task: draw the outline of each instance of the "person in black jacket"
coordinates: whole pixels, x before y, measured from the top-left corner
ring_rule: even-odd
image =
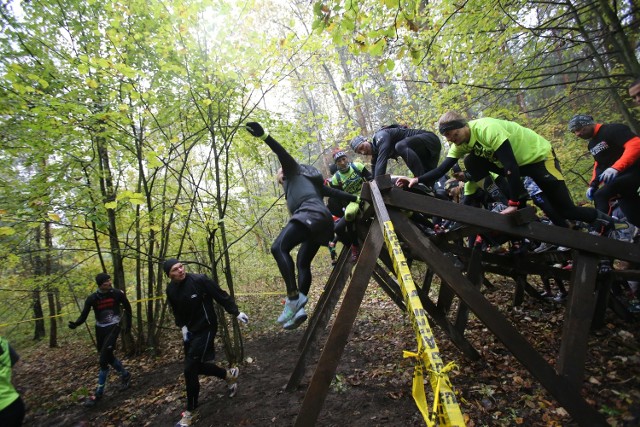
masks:
[[[350,145],[353,151],[359,154],[372,156],[371,163],[371,172],[374,177],[386,174],[388,159],[401,157],[414,176],[419,176],[437,167],[442,146],[439,137],[432,132],[420,129],[411,129],[394,125],[377,131],[370,140],[363,136],[358,136],[352,139]]]
[[[250,134],[263,140],[278,157],[281,167],[277,177],[278,181],[284,188],[287,207],[292,216],[272,245],[271,250],[286,285],[287,295],[283,311],[277,321],[282,324],[284,329],[295,329],[308,318],[304,309],[312,280],[311,271],[311,262],[321,246],[326,244],[333,239],[334,225],[331,213],[323,201],[323,197],[334,197],[347,201],[359,201],[359,197],[324,185],[324,180],[320,172],[313,166],[298,163],[287,151],[256,122],[248,122],[245,126]],[[300,247],[295,265],[290,253],[298,244]],[[298,282],[296,285],[295,266],[298,270]]]
[[[623,124],[607,124],[595,123],[592,116],[579,114],[571,118],[568,125],[570,131],[580,138],[588,140],[588,148],[594,159],[592,178],[586,193],[587,198],[594,201],[596,209],[606,214],[610,214],[610,200],[617,198],[621,209],[628,221],[636,226],[640,226],[640,196],[637,190],[640,185],[640,137],[634,134],[629,127]]]
[[[85,322],[91,309],[93,309],[96,321],[95,328],[97,349],[99,353],[99,361],[100,369],[98,377],[98,385],[93,395],[88,397],[84,406],[93,406],[103,395],[110,368],[111,365],[121,376],[121,389],[125,389],[129,386],[131,375],[123,366],[119,359],[115,357],[114,353],[118,337],[121,330],[121,306],[124,310],[124,324],[127,333],[131,331],[132,311],[131,306],[124,292],[113,288],[110,276],[106,273],[99,273],[95,279],[99,289],[87,297],[80,317],[75,321],[70,321],[67,326],[72,330]]]
[[[187,399],[187,407],[176,426],[189,426],[194,423],[197,417],[195,410],[198,406],[199,392],[200,388],[198,375],[215,376],[227,382],[229,398],[235,396],[237,389],[238,367],[225,369],[212,362],[215,357],[214,340],[217,332],[218,322],[213,303],[214,299],[218,303],[229,313],[236,316],[238,320],[244,323],[248,323],[248,316],[239,310],[233,298],[224,291],[214,280],[203,274],[186,273],[183,263],[174,258],[169,258],[163,262],[163,270],[171,280],[166,289],[167,299],[175,318],[175,323],[182,331],[185,352],[184,361],[184,371]]]

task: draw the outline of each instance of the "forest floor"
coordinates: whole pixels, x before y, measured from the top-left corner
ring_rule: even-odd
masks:
[[[173,426],[179,419],[184,403],[184,388],[182,376],[182,349],[179,331],[169,327],[159,356],[146,355],[121,358],[134,377],[127,391],[107,386],[106,395],[95,407],[87,408],[80,403],[96,383],[97,358],[90,342],[78,333],[62,333],[59,348],[47,348],[45,342],[20,352],[23,360],[15,368],[14,381],[28,406],[25,426]],[[377,286],[371,282],[317,422],[317,426],[422,426],[426,425],[411,396],[413,368],[410,359],[403,359],[402,350],[416,350],[415,336],[409,321]],[[281,298],[273,295],[239,297],[239,305],[251,318],[249,325],[243,327],[245,362],[240,367],[238,396],[227,398],[225,382],[202,376],[198,426],[293,426],[320,352],[311,360],[305,377],[295,392],[284,392],[285,387],[299,356],[297,347],[308,322],[296,331],[284,331],[274,322],[281,309]],[[554,398],[531,376],[493,335],[472,314],[466,336],[483,357],[477,362],[468,361],[437,327],[433,328],[444,363],[455,362],[459,367],[449,375],[468,426],[573,426],[570,417]],[[640,318],[625,323],[609,311],[606,326],[591,335],[582,394],[588,403],[606,415],[611,426],[639,426],[640,419]],[[487,296],[552,365],[558,352],[565,306],[527,298],[521,307],[512,307],[513,284],[496,282],[496,288],[486,292]],[[321,291],[320,285],[312,290],[308,309],[312,310]],[[217,356],[224,355],[219,338],[216,345]],[[432,394],[428,385],[427,396],[430,404]]]

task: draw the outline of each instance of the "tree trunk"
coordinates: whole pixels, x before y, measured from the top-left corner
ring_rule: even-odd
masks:
[[[48,280],[46,287],[47,289],[47,297],[49,308],[49,318],[50,332],[49,347],[53,348],[57,347],[57,337],[56,304],[51,281]],[[51,229],[51,223],[47,220],[44,224],[45,238],[45,245],[46,251],[44,268],[45,266],[45,277],[49,280],[52,276],[52,272],[51,253],[53,247]]]
[[[34,340],[41,340],[46,334],[45,328],[44,315],[41,300],[41,290],[39,284],[34,290],[32,295],[34,316],[35,320],[34,331]],[[36,253],[33,259],[34,276],[37,277],[42,275],[43,270],[42,261],[39,250],[41,246],[41,229],[39,227],[35,229],[35,243]]]

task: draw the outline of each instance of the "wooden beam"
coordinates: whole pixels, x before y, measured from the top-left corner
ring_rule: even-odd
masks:
[[[406,312],[406,306],[404,302],[403,298],[398,282],[385,271],[383,267],[382,267],[377,263],[374,269],[373,276],[374,280],[380,285],[383,290],[394,302],[402,312]]]
[[[350,261],[350,247],[344,246],[322,294],[319,299],[309,323],[298,348],[301,352],[293,372],[284,390],[288,392],[294,391],[299,385],[305,373],[309,360],[317,349],[318,336],[327,326],[334,309],[337,304],[347,281],[353,265]]]
[[[603,256],[635,262],[640,262],[640,246],[631,243],[619,241],[578,231],[537,222],[532,222],[522,225],[516,225],[514,220],[508,215],[502,215],[485,210],[453,203],[431,197],[422,196],[408,192],[396,187],[392,188],[382,194],[386,206],[407,210],[420,212],[430,215],[442,217],[469,225],[481,227],[485,229],[521,237],[548,242],[560,246],[568,247]],[[363,194],[367,193],[363,187]]]
[[[298,427],[307,427],[315,425],[324,402],[349,336],[359,308],[365,293],[370,278],[384,243],[381,227],[374,219],[362,247],[362,250],[343,300],[332,327],[307,390],[294,425]]]
[[[571,383],[561,376],[557,375],[555,371],[527,340],[523,337],[505,316],[488,301],[480,291],[456,269],[451,267],[451,263],[433,243],[422,236],[418,229],[409,222],[405,221],[399,221],[393,225],[397,232],[408,242],[419,241],[419,246],[411,249],[417,252],[421,252],[434,272],[452,286],[457,295],[466,303],[478,318],[482,321],[525,367],[556,399],[569,413],[580,426],[608,426],[605,417],[583,399],[578,389]]]
[[[571,285],[565,313],[561,345],[557,365],[558,372],[565,377],[576,388],[581,388],[583,380],[585,363],[591,324],[594,314],[599,257],[585,252],[579,252],[574,257]]]

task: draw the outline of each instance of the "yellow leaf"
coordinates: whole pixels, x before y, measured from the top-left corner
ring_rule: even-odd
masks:
[[[57,214],[53,213],[49,213],[48,216],[51,220],[59,222],[60,220],[60,216]]]
[[[15,234],[15,230],[11,227],[0,227],[0,236],[7,236]]]

